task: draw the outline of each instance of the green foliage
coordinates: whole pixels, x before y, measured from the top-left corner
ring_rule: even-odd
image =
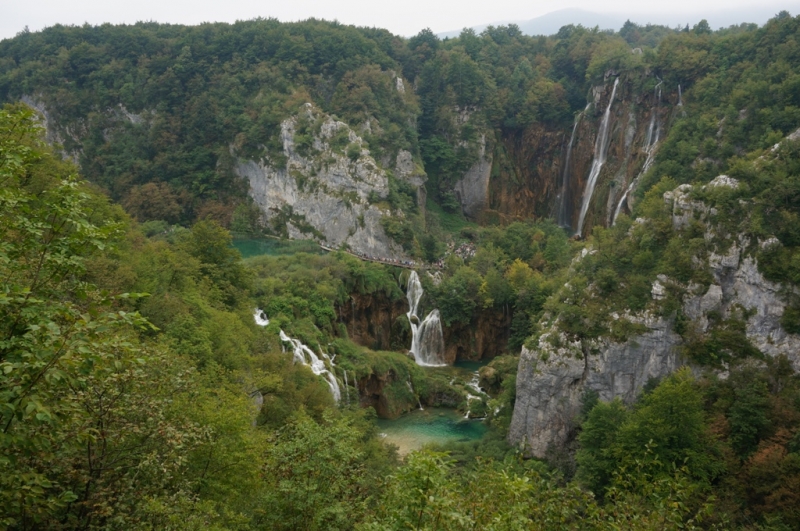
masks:
[[[599,495],[614,483],[614,475],[621,468],[630,470],[646,461],[650,464],[639,471],[655,477],[670,474],[674,467],[686,465],[691,476],[702,483],[709,482],[719,472],[704,416],[702,396],[696,387],[688,369],[683,369],[663,382],[651,392],[644,395],[640,403],[632,412],[628,412],[619,399],[609,403],[600,402],[590,411],[579,436],[580,449],[576,457],[579,466],[577,478]]]
[[[382,468],[375,458],[370,459],[364,446],[365,433],[347,419],[336,419],[328,415],[320,425],[301,412],[270,438],[263,471],[265,485],[262,514],[257,523],[259,527],[279,530],[310,529],[352,529],[369,504],[372,487],[370,482],[376,480]]]
[[[124,294],[109,295],[88,280],[107,259],[121,242],[123,215],[93,194],[49,154],[38,150],[38,139],[27,111],[0,113],[0,131],[13,132],[13,137],[3,136],[3,165],[0,266],[3,279],[3,343],[0,347],[0,419],[1,427],[0,522],[9,528],[92,528],[102,526],[122,528],[166,518],[182,518],[199,509],[213,526],[220,516],[208,504],[200,508],[191,492],[219,492],[229,488],[234,474],[247,485],[250,478],[238,463],[253,447],[246,434],[249,430],[249,411],[233,397],[216,408],[219,417],[205,416],[214,399],[226,393],[225,383],[209,378],[208,385],[216,390],[212,397],[183,357],[141,343],[136,333],[149,323],[127,308],[143,296]],[[214,456],[218,445],[235,444],[232,463]],[[150,507],[163,507],[158,516]],[[231,504],[230,516],[238,510]],[[196,399],[201,406],[189,407]]]
[[[583,530],[650,529],[666,526],[696,529],[696,523],[708,508],[697,510],[687,507],[694,490],[686,480],[685,471],[680,471],[651,483],[643,474],[623,474],[619,478],[641,487],[633,494],[615,490],[613,502],[601,507],[592,496],[575,485],[560,486],[554,479],[542,474],[540,466],[520,467],[516,471],[508,470],[512,463],[479,462],[473,470],[453,474],[453,463],[446,454],[423,451],[410,455],[408,461],[389,480],[386,492],[373,517],[358,529],[407,529],[432,530],[481,529],[514,530],[531,529],[552,530],[579,529]]]

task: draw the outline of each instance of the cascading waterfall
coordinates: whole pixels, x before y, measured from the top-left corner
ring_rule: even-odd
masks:
[[[325,378],[329,386],[334,399],[338,403],[341,399],[341,392],[338,381],[333,373],[326,368],[325,361],[321,359],[308,347],[296,339],[291,338],[281,330],[280,335],[281,341],[292,345],[294,361],[309,366],[314,374]],[[322,357],[329,362],[332,369],[334,366],[328,354],[322,353]]]
[[[265,313],[261,309],[257,308],[254,311],[254,319],[256,324],[263,327],[269,325],[270,322]]]
[[[557,215],[557,222],[560,227],[565,228],[571,228],[572,219],[569,210],[571,203],[571,197],[569,184],[571,175],[570,160],[571,162],[571,154],[576,132],[582,117],[591,104],[590,102],[584,110],[576,116],[569,143],[567,149],[562,177],[562,183],[559,201],[559,207]]]
[[[681,86],[679,83],[678,86],[679,98],[677,106],[679,107],[683,107],[682,96],[682,91]]]
[[[467,411],[464,418],[469,420],[471,412],[469,404],[474,400],[481,400],[489,398],[485,391],[480,387],[480,376],[478,371],[475,371],[472,376],[472,378],[468,383],[467,381],[467,386],[477,393],[477,396],[472,394],[468,392],[466,397],[467,403]]]
[[[638,175],[634,178],[626,189],[619,201],[615,210],[612,221],[612,227],[616,222],[616,220],[625,202],[630,194],[636,186],[641,177],[647,173],[654,161],[655,156],[660,139],[661,127],[660,121],[658,117],[661,99],[660,81],[654,88],[656,100],[656,105],[653,111],[648,129],[644,150],[646,154],[646,159],[644,165]]]
[[[412,331],[412,343],[410,351],[418,365],[425,366],[444,366],[444,342],[439,311],[435,309],[429,313],[421,323],[417,314],[418,306],[424,292],[416,271],[412,271],[409,277],[407,285],[407,299],[409,303],[409,311],[407,315]]]
[[[602,119],[597,139],[595,144],[594,157],[589,175],[584,192],[580,214],[576,232],[579,237],[582,234],[583,226],[585,219],[600,172],[606,160],[607,151],[609,146],[608,130],[610,121],[610,112],[614,101],[619,79],[620,78],[616,78],[613,86],[612,93]]]

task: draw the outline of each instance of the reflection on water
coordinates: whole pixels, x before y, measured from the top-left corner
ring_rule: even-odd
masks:
[[[266,255],[276,256],[279,255],[288,255],[302,252],[322,255],[323,251],[315,242],[307,240],[284,240],[268,238],[260,239],[234,238],[232,244],[241,254],[243,258],[250,258],[255,256]]]
[[[405,455],[426,445],[432,443],[442,444],[450,442],[460,442],[481,439],[488,428],[481,421],[465,420],[461,414],[454,410],[445,408],[427,408],[423,410],[415,410],[395,420],[378,419],[377,423],[380,431],[386,435],[384,441],[398,446],[400,455]]]
[[[481,360],[477,361],[461,360],[457,360],[453,366],[457,368],[463,369],[471,373],[477,371],[482,367],[488,364],[492,360]]]

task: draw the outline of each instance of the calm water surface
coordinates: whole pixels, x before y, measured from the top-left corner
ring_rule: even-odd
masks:
[[[444,408],[427,408],[423,410],[416,410],[402,416],[395,420],[378,419],[377,423],[381,432],[386,434],[385,441],[398,446],[400,455],[405,455],[412,451],[420,449],[427,444],[434,443],[441,444],[451,442],[463,442],[482,438],[487,429],[483,422],[476,420],[467,420],[456,410]]]

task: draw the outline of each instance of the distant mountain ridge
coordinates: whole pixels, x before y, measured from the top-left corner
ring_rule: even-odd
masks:
[[[472,27],[478,34],[491,25],[517,24],[524,35],[553,35],[563,26],[571,24],[593,27],[598,26],[601,30],[610,29],[618,31],[627,20],[640,24],[654,24],[672,27],[688,25],[692,26],[703,19],[707,20],[711,28],[716,29],[747,22],[762,25],[770,18],[782,10],[787,10],[793,13],[800,12],[800,2],[789,5],[779,5],[711,11],[701,11],[685,14],[601,13],[575,8],[560,9],[526,21],[503,21],[475,26]],[[457,37],[462,30],[454,30],[437,34],[440,38]]]

